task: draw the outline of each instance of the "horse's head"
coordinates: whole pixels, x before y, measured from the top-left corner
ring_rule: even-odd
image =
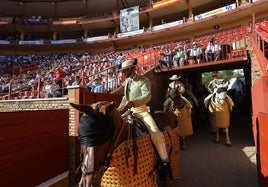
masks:
[[[80,119],[78,130],[79,139],[81,143],[81,147],[83,155],[83,162],[81,167],[82,171],[81,186],[91,185],[94,186],[99,186],[101,179],[106,167],[108,167],[110,157],[115,146],[115,139],[119,137],[117,137],[119,131],[116,124],[122,125],[122,120],[120,114],[116,109],[116,104],[113,102],[100,101],[91,105],[81,105],[70,103],[70,105],[79,111],[83,114]]]
[[[215,102],[216,102],[221,105],[224,105],[225,103],[226,98],[227,94],[227,86],[225,85],[219,85],[216,90],[215,95]]]

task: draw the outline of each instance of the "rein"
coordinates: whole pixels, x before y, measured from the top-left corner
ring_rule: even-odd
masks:
[[[125,124],[123,124],[120,129],[119,133],[117,137],[115,137],[115,132],[114,132],[112,137],[111,138],[109,142],[108,149],[106,150],[105,157],[103,164],[104,165],[100,165],[97,170],[98,170],[102,169],[102,173],[104,173],[108,168],[109,167],[112,156],[112,155],[114,151],[118,145],[118,142],[123,133],[122,134],[124,127]],[[95,169],[94,171],[90,172],[87,172],[86,175],[92,175],[96,173]],[[115,143],[113,147],[112,145],[112,140],[114,140],[115,138]],[[82,164],[81,162],[80,166],[80,168]]]
[[[131,111],[128,111],[122,115],[124,119],[125,117],[128,123],[126,124],[128,127],[128,132],[127,143],[125,149],[125,155],[126,165],[129,166],[128,159],[130,155],[130,151],[131,147],[130,148],[130,143],[129,143],[131,139],[133,140],[133,144],[132,148],[134,159],[134,166],[133,173],[136,174],[137,174],[137,161],[138,157],[137,142],[136,143],[137,135],[137,127],[138,121],[139,119],[134,116]]]
[[[109,167],[112,155],[114,151],[118,145],[117,146],[120,137],[121,137],[123,131],[124,125],[125,124],[123,124],[120,129],[119,133],[117,137],[113,137],[115,136],[115,133],[113,133],[113,136],[111,140],[114,140],[112,139],[116,138],[115,143],[112,149],[110,148],[112,147],[111,144],[112,141],[109,142],[109,145],[105,155],[107,156],[105,156],[104,165],[104,171],[107,170],[108,166]]]

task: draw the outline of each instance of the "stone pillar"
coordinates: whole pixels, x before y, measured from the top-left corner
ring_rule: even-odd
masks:
[[[120,28],[119,24],[116,24],[115,27],[115,33],[119,33],[120,32]]]
[[[151,16],[149,14],[149,27],[150,31],[153,26],[153,20]]]
[[[190,22],[194,20],[194,17],[192,7],[190,0],[187,0],[188,14],[188,19],[186,19],[186,22]]]
[[[88,30],[84,30],[84,38],[87,38],[88,36]]]
[[[57,40],[57,32],[54,31],[52,37],[53,40]]]
[[[20,34],[20,40],[24,40],[25,38],[25,34],[26,33],[22,32]]]
[[[80,117],[80,113],[72,107],[70,105],[69,110],[69,160],[69,186],[74,186],[78,183],[75,172],[77,168],[79,166],[80,158],[79,160],[80,147],[78,138],[77,133],[77,129],[79,122]],[[68,88],[67,86],[68,92],[68,99],[70,103],[74,103],[78,104],[83,103],[83,94],[82,94],[85,90],[86,89],[80,86],[69,86]]]

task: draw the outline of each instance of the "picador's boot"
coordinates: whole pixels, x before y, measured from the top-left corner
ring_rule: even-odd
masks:
[[[172,171],[170,165],[170,163],[168,162],[163,162],[162,161],[161,166],[159,173],[159,180],[162,181],[167,181],[172,180]]]

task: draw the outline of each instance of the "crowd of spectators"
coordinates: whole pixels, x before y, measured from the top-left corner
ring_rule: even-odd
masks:
[[[0,96],[7,95],[10,91],[14,93],[22,91],[29,91],[36,90],[39,86],[41,89],[40,97],[60,97],[67,94],[67,86],[81,85],[86,86],[93,92],[103,92],[112,91],[118,87],[122,78],[119,71],[120,65],[124,60],[135,57],[135,54],[141,55],[149,51],[153,51],[158,61],[162,68],[168,68],[181,66],[223,59],[220,44],[215,42],[214,38],[218,40],[217,33],[203,37],[197,37],[180,41],[174,41],[150,46],[134,47],[127,50],[117,51],[109,50],[101,52],[91,53],[87,52],[83,53],[49,54],[30,54],[26,55],[8,54],[0,54]],[[93,85],[96,82],[103,84],[103,88],[96,90]],[[198,48],[201,52],[191,52]],[[222,35],[229,32],[225,31]],[[60,86],[58,82],[61,82]]]
[[[108,70],[104,71],[105,69],[113,67],[118,64],[120,59],[120,64],[126,57],[131,58],[128,56],[129,50],[125,51],[110,51],[99,53],[74,53],[58,54],[14,55],[16,54],[10,55],[0,54],[0,96],[7,95],[10,90],[13,93],[24,91],[35,91],[40,83],[41,93],[40,97],[45,97],[49,98],[54,97],[60,97],[66,94],[67,86],[82,85],[93,88],[94,81],[95,82],[101,83],[105,85],[105,88],[101,89],[100,88],[92,89],[93,92],[104,92],[113,89],[115,89],[118,84],[109,82],[108,88],[105,82],[105,77],[100,72],[108,74]],[[130,50],[133,53],[138,52],[135,50]],[[114,71],[113,76],[117,72],[112,68]],[[124,58],[119,57],[124,55]],[[84,81],[82,84],[82,78]]]
[[[176,46],[175,47],[169,44],[167,44],[161,47],[159,55],[163,57],[158,61],[158,67],[162,70],[163,68],[172,69],[172,67],[181,67],[186,65],[190,65],[199,64],[205,62],[207,62],[218,61],[222,59],[222,54],[221,56],[222,51],[220,45],[213,40],[216,40],[212,37],[206,46],[199,43],[194,40],[195,39],[178,42]]]

